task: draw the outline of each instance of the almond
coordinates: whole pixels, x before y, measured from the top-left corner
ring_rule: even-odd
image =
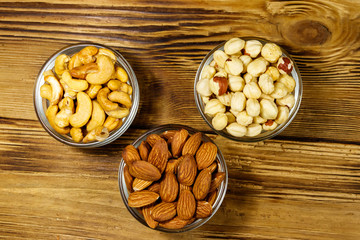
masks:
[[[179,218],[187,220],[193,217],[195,213],[196,207],[196,201],[191,191],[187,190],[184,190],[180,192],[179,198],[177,206],[177,214]]]
[[[184,190],[187,190],[192,191],[192,187],[191,186],[187,186],[182,184],[181,183],[179,187],[180,191],[180,192]]]
[[[126,164],[129,165],[134,161],[136,161],[140,160],[140,156],[136,148],[132,145],[127,145],[124,149],[122,153],[122,157]]]
[[[148,158],[148,162],[152,164],[158,168],[161,174],[164,170],[165,170],[168,158],[168,146],[164,139],[160,138],[153,146],[153,147],[150,152]]]
[[[201,170],[208,167],[213,163],[216,158],[217,153],[217,149],[216,145],[210,142],[206,142],[201,145],[196,154],[196,160],[198,167],[199,170]]]
[[[133,182],[132,187],[134,191],[140,191],[146,188],[152,184],[153,182],[154,181],[150,181],[139,179],[140,178],[135,178]]]
[[[211,172],[212,173],[217,169],[218,165],[218,164],[216,161],[212,163],[208,168]]]
[[[159,198],[159,194],[147,190],[143,190],[141,191],[133,192],[129,194],[128,201],[128,205],[131,207],[137,208],[138,207],[143,207],[153,203]]]
[[[132,185],[133,181],[133,177],[131,175],[129,171],[129,166],[127,165],[125,165],[124,170],[124,178],[127,189],[129,192],[133,192]]]
[[[159,223],[152,218],[150,212],[151,214],[151,211],[153,207],[153,205],[149,205],[151,206],[146,206],[142,208],[142,215],[143,215],[146,222],[149,227],[155,229],[157,227]]]
[[[151,216],[155,221],[162,222],[169,220],[175,217],[176,213],[176,208],[174,203],[161,202],[153,207],[151,210]]]
[[[159,223],[159,226],[168,229],[180,229],[184,227],[191,221],[193,221],[192,219],[190,220],[185,220],[178,218],[180,217],[176,217],[170,220],[165,222]]]
[[[177,174],[177,178],[179,182],[180,183],[187,186],[191,186],[193,184],[197,174],[197,166],[195,160],[192,155],[187,154],[184,157],[180,164],[179,163]]]
[[[201,143],[202,137],[202,133],[200,132],[198,132],[194,134],[186,141],[184,146],[182,150],[182,155],[189,154],[193,155],[194,156],[199,147]]]
[[[159,135],[155,134],[150,134],[146,139],[146,141],[152,148],[156,142],[161,139],[162,139]]]
[[[176,174],[177,173],[177,169],[180,163],[183,158],[184,157],[181,157],[177,159],[172,159],[168,161],[166,167],[165,172],[171,172]]]
[[[138,149],[140,156],[143,161],[147,161],[148,156],[151,148],[150,148],[149,144],[145,141],[144,141],[139,145]]]
[[[197,200],[201,200],[205,198],[209,191],[211,182],[211,173],[209,169],[207,168],[206,168],[202,170],[198,175],[193,186],[193,193],[195,197]]]
[[[177,131],[178,130],[166,130],[168,131],[164,131],[161,135],[161,137],[163,137],[167,139],[168,140],[174,136]]]
[[[129,171],[132,176],[137,178],[149,181],[156,181],[160,179],[161,178],[161,174],[160,172],[155,166],[148,162],[139,160],[141,161],[134,161],[129,167]]]
[[[152,191],[158,193],[160,192],[160,184],[161,183],[157,182],[155,183],[154,183],[147,188],[147,190]]]
[[[175,173],[167,172],[169,173],[165,173],[165,175],[163,179],[160,184],[160,193],[161,199],[165,202],[173,202],[177,197],[179,189],[179,186],[175,175],[173,174]]]
[[[171,143],[171,148],[173,157],[179,157],[183,148],[184,145],[188,136],[188,131],[184,129],[180,129],[182,130],[177,131],[174,136]]]
[[[217,196],[217,191],[212,191],[211,193],[210,191],[207,197],[207,203],[208,201],[210,205],[213,206],[216,200]]]
[[[224,179],[225,177],[225,172],[218,172],[214,174],[214,177],[212,181],[211,182],[209,191],[211,192],[216,190],[220,185]]]
[[[212,213],[212,208],[210,204],[208,202],[204,201],[199,201],[197,202],[196,211],[196,218],[204,218],[209,217]]]

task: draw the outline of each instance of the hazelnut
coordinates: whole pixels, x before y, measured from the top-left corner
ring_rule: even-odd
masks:
[[[274,85],[273,80],[269,74],[263,73],[259,78],[258,82],[259,86],[261,89],[263,93],[267,94],[271,94],[274,90]]]
[[[243,69],[242,73],[243,73],[247,72],[247,68],[248,64],[252,61],[252,58],[250,56],[246,55],[242,55],[238,58],[242,61],[243,65]]]
[[[287,121],[289,115],[289,111],[288,107],[284,106],[279,106],[278,109],[278,113],[277,117],[275,121],[277,124],[281,124],[285,122],[286,122],[286,119]]]
[[[281,57],[282,53],[281,48],[277,45],[273,43],[266,43],[262,49],[261,51],[261,55],[268,61],[271,63],[273,63],[277,62],[280,57]]]
[[[278,108],[276,104],[272,101],[266,99],[262,99],[260,102],[260,116],[265,119],[276,119],[276,118],[278,114]]]
[[[236,119],[237,123],[243,126],[246,126],[252,123],[253,121],[253,117],[248,115],[246,111],[244,111],[240,112],[240,113],[236,115]]]
[[[274,102],[275,100],[275,98],[274,98],[269,95],[262,93],[259,99],[261,100],[262,99],[267,99]]]
[[[250,124],[247,128],[246,136],[251,137],[252,137],[256,136],[260,134],[262,130],[262,126],[261,125],[257,123],[252,123],[254,124]]]
[[[253,98],[258,99],[261,95],[261,91],[257,83],[255,82],[248,82],[244,87],[243,91],[244,95],[248,98]]]
[[[231,106],[231,100],[233,93],[231,92],[230,92],[217,96],[218,100],[224,105],[227,106]]]
[[[282,106],[286,106],[290,109],[294,106],[295,102],[295,98],[293,94],[290,93],[288,94],[284,97],[276,100],[276,102],[277,104]]]
[[[212,60],[209,65],[210,66],[215,68],[216,64],[215,60]]]
[[[224,105],[217,99],[211,99],[205,106],[204,110],[205,114],[209,115],[211,117],[215,116],[215,114],[220,112],[223,113],[224,113],[226,109]]]
[[[290,74],[292,72],[293,68],[293,62],[287,57],[280,57],[277,63],[277,68],[281,74]]]
[[[235,116],[237,116],[240,112],[240,111],[232,109],[231,107],[229,111],[231,112],[229,113],[231,113]]]
[[[273,80],[274,81],[278,80],[280,76],[280,72],[279,71],[276,67],[272,66],[270,66],[266,71],[265,73],[270,75]]]
[[[244,94],[245,93],[240,92],[236,92],[232,95],[231,102],[231,110],[234,110],[240,112],[243,110],[244,110],[246,102],[246,98]]]
[[[266,119],[265,119],[259,116],[255,116],[257,117],[254,117],[253,121],[254,123],[258,123],[261,124],[266,122],[268,120]]]
[[[206,65],[203,69],[201,73],[201,78],[205,78],[210,79],[215,75],[216,71],[217,70],[213,67],[208,65]]]
[[[286,74],[282,75],[281,75],[278,81],[279,82],[283,83],[285,86],[288,92],[292,92],[295,89],[296,83],[294,78]]]
[[[287,95],[288,94],[286,86],[282,83],[278,81],[276,83],[275,81],[274,88],[275,86],[274,90],[270,96],[277,99],[281,98]]]
[[[246,101],[246,111],[249,116],[255,117],[259,115],[260,113],[260,105],[257,99],[256,99],[251,98]]]
[[[232,75],[240,75],[240,74],[243,70],[243,65],[242,61],[238,58],[233,57],[228,59],[227,59],[225,63],[225,71],[228,73]]]
[[[228,119],[226,114],[224,113],[217,113],[213,119],[212,120],[212,126],[213,126],[215,130],[219,130],[219,131],[224,129],[227,125],[228,123]]]
[[[204,104],[207,104],[209,102],[210,98],[209,96],[202,96],[202,100]]]
[[[253,82],[257,82],[257,78],[252,76],[251,74],[247,73],[243,75],[245,82],[246,83]]]
[[[255,77],[258,77],[267,70],[267,62],[260,58],[258,58],[248,64],[247,69],[248,73]]]
[[[267,120],[266,122],[262,124],[262,126],[263,130],[270,131],[275,129],[278,125],[274,120]]]
[[[227,132],[232,135],[236,137],[242,137],[246,134],[247,130],[246,127],[239,124],[235,122],[234,122],[230,124],[226,127]]]
[[[229,57],[226,53],[221,50],[217,50],[213,53],[213,57],[216,63],[219,67],[223,68],[225,67],[225,63],[226,61]]]
[[[235,116],[230,112],[227,112],[225,113],[228,119],[228,122],[229,124],[235,122],[236,120]]]
[[[261,52],[262,46],[261,42],[257,40],[247,40],[245,44],[245,52],[244,54],[248,55],[252,58],[256,58],[259,54]]]
[[[241,53],[241,51],[244,47],[245,45],[245,41],[239,38],[232,38],[225,43],[224,48],[225,53],[229,55],[235,55]]]
[[[220,96],[224,94],[227,91],[228,87],[228,81],[226,77],[214,76],[211,80],[210,78],[209,85],[210,89],[215,95],[219,95]]]
[[[212,93],[211,89],[210,91],[209,79],[204,78],[204,79],[199,80],[196,85],[196,91],[202,96],[210,96]]]
[[[238,91],[242,91],[245,85],[245,81],[242,77],[238,76],[229,75],[228,81],[229,89],[234,92]]]

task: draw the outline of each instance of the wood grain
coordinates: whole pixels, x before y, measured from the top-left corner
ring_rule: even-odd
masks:
[[[360,2],[356,0],[274,1],[259,0],[247,1],[191,0],[159,1],[139,0],[128,1],[98,0],[76,1],[68,0],[12,1],[0,0],[0,226],[0,239],[210,239],[215,238],[240,239],[360,239],[360,116]],[[202,227],[184,234],[166,234],[144,227],[133,218],[123,204],[118,190],[117,173],[122,149],[145,131],[158,125],[170,123],[185,124],[208,133],[215,141],[225,156],[229,172],[229,186],[224,202],[214,217]],[[194,78],[198,67],[205,55],[218,44],[234,36],[256,36],[276,42],[292,55],[301,72],[304,90],[300,109],[295,119],[287,129],[274,139],[258,143],[245,144],[227,140],[212,133],[197,111],[193,95]],[[33,108],[33,85],[40,68],[51,55],[63,47],[80,42],[95,42],[114,47],[129,61],[138,78],[141,94],[140,108],[137,117],[129,130],[112,144],[96,149],[76,149],[60,143],[47,134],[38,121]]]

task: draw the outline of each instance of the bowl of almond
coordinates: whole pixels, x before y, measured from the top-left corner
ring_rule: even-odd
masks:
[[[302,82],[300,72],[290,54],[278,45],[267,40],[251,37],[241,38],[235,37],[219,45],[209,52],[200,64],[195,78],[194,93],[197,107],[202,117],[216,133],[232,140],[246,142],[253,142],[265,140],[273,137],[282,132],[294,119],[299,109],[302,96]]]
[[[182,232],[194,229],[204,224],[214,215],[221,205],[226,193],[228,178],[227,168],[223,155],[215,144],[208,136],[189,127],[181,125],[163,125],[146,132],[132,143],[124,148],[119,168],[118,182],[120,191],[124,204],[132,215],[141,223],[150,228],[166,232]]]

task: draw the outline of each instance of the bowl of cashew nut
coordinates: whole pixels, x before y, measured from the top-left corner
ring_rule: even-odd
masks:
[[[75,44],[62,49],[49,58],[40,70],[34,88],[34,105],[37,116],[44,129],[52,136],[59,141],[72,146],[81,147],[99,147],[112,142],[122,135],[130,126],[134,119],[138,110],[140,95],[136,76],[130,65],[121,54],[109,47],[98,44]]]
[[[202,117],[216,133],[232,140],[243,142],[254,142],[266,140],[279,134],[290,124],[295,117],[299,109],[302,96],[302,80],[299,70],[291,56],[280,46],[267,40],[251,37],[240,38],[236,37],[223,42],[208,53],[199,66],[195,79],[194,88],[194,94],[197,107]]]

